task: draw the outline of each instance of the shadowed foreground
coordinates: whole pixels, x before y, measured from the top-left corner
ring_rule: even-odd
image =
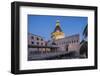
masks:
[[[73,59],[80,58],[80,57],[79,53],[78,53],[74,51],[70,52],[65,52],[67,51],[63,52],[59,51],[61,52],[52,52],[46,53],[42,53],[38,54],[40,53],[36,54],[32,54],[31,56],[28,56],[28,59],[29,61],[34,60],[48,60],[61,59]]]

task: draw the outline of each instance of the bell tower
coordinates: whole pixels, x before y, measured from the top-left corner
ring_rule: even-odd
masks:
[[[60,39],[65,37],[65,36],[60,26],[60,21],[58,19],[56,22],[56,26],[54,30],[51,34],[51,38],[54,40]]]

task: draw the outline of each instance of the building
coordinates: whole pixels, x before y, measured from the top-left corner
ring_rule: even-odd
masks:
[[[51,45],[53,44],[51,43],[56,43],[54,44],[60,48],[56,49],[59,51],[68,51],[66,52],[74,51],[79,52],[79,44],[80,46],[79,35],[77,34],[75,35],[74,35],[63,38],[55,40],[52,40],[48,42],[49,47]]]
[[[37,35],[31,34],[33,33],[28,33],[28,44],[31,45],[32,45],[45,46],[46,44],[46,42],[43,38],[43,37]]]
[[[42,37],[37,35],[31,34],[33,33],[28,33],[28,59],[31,59],[34,54],[39,53],[39,51],[44,51],[46,49],[42,48],[36,48],[40,46],[45,46],[46,44],[46,43]],[[32,47],[29,46],[34,46],[34,48]]]
[[[80,43],[79,34],[77,34],[70,36],[66,36],[65,38],[65,35],[60,26],[60,23],[58,19],[56,22],[56,26],[54,30],[51,34],[51,41],[48,42],[48,46],[52,45],[52,43],[56,43],[54,44],[60,48],[56,49],[59,51],[69,51],[67,52],[74,51],[79,52],[79,47]]]
[[[33,33],[28,33],[28,60],[29,60],[33,59],[34,55],[43,53],[52,52],[52,49],[54,53],[55,49],[56,51],[58,47],[53,45],[53,44],[49,46],[47,46],[47,41],[44,40],[43,37],[37,35],[31,34]]]
[[[55,56],[57,56],[59,57],[61,55],[68,54],[74,51],[75,52],[79,53],[79,48],[80,48],[79,44],[80,46],[80,41],[79,34],[77,34],[69,36],[65,36],[64,32],[62,30],[60,25],[60,21],[58,19],[56,22],[56,26],[54,30],[51,34],[51,40],[45,41],[43,38],[43,37],[37,35],[31,34],[33,33],[28,33],[28,60],[40,59],[44,58],[42,59],[50,57],[51,58]],[[45,54],[46,53],[48,54]],[[59,56],[58,55],[59,53]]]
[[[56,22],[56,27],[52,33],[51,32],[51,36],[52,40],[55,40],[60,39],[65,37],[65,36],[60,26],[60,23],[58,19]]]

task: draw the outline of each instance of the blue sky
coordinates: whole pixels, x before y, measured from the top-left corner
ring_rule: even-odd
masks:
[[[80,34],[80,39],[82,39],[82,32],[84,28],[87,24],[88,22],[88,18],[87,17],[83,17],[71,16],[57,16],[43,15],[28,15],[28,31],[29,33],[33,33],[33,34],[41,36],[46,40],[50,40],[51,36],[51,32],[53,32],[56,26],[56,20],[59,20],[60,22],[60,26],[62,30],[65,34],[65,36],[70,36],[74,34]]]

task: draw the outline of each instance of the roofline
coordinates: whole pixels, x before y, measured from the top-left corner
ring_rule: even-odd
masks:
[[[44,39],[43,37],[32,33],[27,32],[29,33],[27,34],[32,34],[32,35],[40,37]]]
[[[79,34],[73,34],[75,35],[70,35],[70,36],[59,39],[56,40],[61,40],[67,38],[69,38],[75,36],[79,36]]]

